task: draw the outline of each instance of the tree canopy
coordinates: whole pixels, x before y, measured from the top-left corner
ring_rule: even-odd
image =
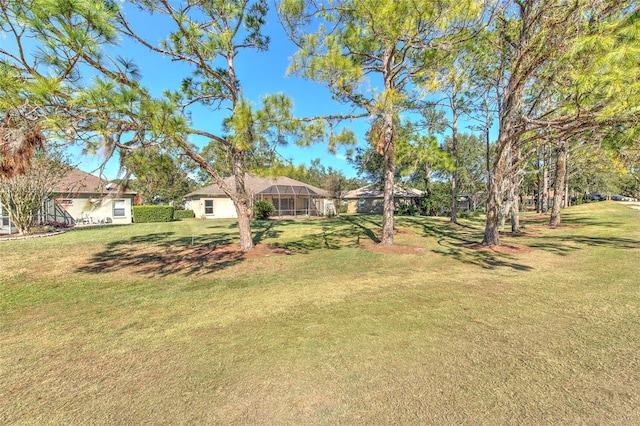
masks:
[[[499,244],[498,219],[510,213],[517,231],[519,187],[533,168],[531,158],[545,157],[541,164],[555,188],[551,225],[560,223],[559,206],[568,200],[567,185],[582,189],[601,186],[637,194],[640,86],[640,6],[632,0],[486,0],[430,1],[338,0],[326,3],[306,0],[278,0],[277,12],[287,36],[299,49],[291,60],[290,73],[320,83],[351,112],[309,117],[295,117],[290,93],[275,93],[249,99],[238,73],[244,53],[268,50],[271,40],[265,29],[269,6],[267,0],[128,1],[78,0],[0,0],[0,29],[8,41],[0,47],[0,177],[24,173],[43,141],[64,140],[92,153],[101,150],[109,157],[118,151],[123,167],[138,174],[137,183],[149,189],[165,186],[164,198],[172,199],[168,186],[182,187],[188,158],[233,200],[238,216],[241,247],[251,250],[251,199],[244,187],[244,172],[270,169],[296,174],[277,154],[278,147],[290,142],[302,144],[325,142],[329,148],[356,142],[356,136],[343,119],[366,119],[369,129],[355,154],[362,169],[385,184],[382,244],[393,244],[394,179],[412,177],[429,181],[434,170],[450,176],[453,222],[457,190],[481,188],[480,162],[466,167],[467,141],[478,161],[482,145],[463,133],[477,129],[470,122],[481,123],[486,161],[487,219],[483,241],[487,245]],[[120,56],[122,39],[181,66],[167,78],[164,92],[152,92],[135,61]],[[318,164],[308,169],[310,175],[321,170],[326,185],[338,189],[347,183],[337,170],[324,169]],[[193,119],[195,109],[208,113],[209,122]],[[582,172],[580,181],[575,170],[580,167],[594,171],[594,177]],[[232,186],[222,179],[233,175]],[[603,179],[618,174],[621,180]],[[154,35],[144,30],[153,25]]]

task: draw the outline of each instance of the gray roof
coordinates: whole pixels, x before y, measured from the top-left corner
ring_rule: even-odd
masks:
[[[342,194],[342,199],[378,198],[384,198],[384,190],[382,184],[372,184],[354,190],[348,191]],[[424,196],[424,192],[414,188],[406,188],[396,184],[394,186],[394,196],[400,198],[416,198]]]
[[[318,196],[319,194],[314,191],[314,190],[307,186],[285,185],[273,185],[259,192],[259,194],[264,195],[301,195]]]
[[[264,192],[265,190],[274,191],[280,190],[285,191],[289,194],[306,195],[315,195],[323,197],[328,197],[328,192],[322,189],[284,176],[276,177],[259,177],[247,173],[245,176],[245,188],[251,194],[277,194],[277,192]],[[206,196],[227,196],[218,184],[211,184],[196,190],[186,195],[185,198],[194,198]],[[223,179],[225,183],[233,189],[235,186],[234,176]],[[275,187],[271,189],[268,188]]]

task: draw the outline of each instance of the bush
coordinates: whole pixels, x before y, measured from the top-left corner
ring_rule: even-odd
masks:
[[[163,222],[169,222],[173,220],[175,210],[173,206],[133,206],[132,210],[133,220],[136,223]]]
[[[59,221],[47,221],[39,224],[40,227],[43,227],[50,228],[54,230],[63,229],[69,228],[74,226],[74,224],[69,224],[65,222]]]
[[[448,215],[451,207],[450,186],[443,182],[433,182],[430,187],[427,196],[422,198],[419,202],[420,206],[421,214],[429,216],[439,216]]]
[[[458,217],[463,218],[469,219],[472,218],[476,218],[480,216],[481,215],[481,211],[479,210],[475,210],[471,211],[459,211],[458,213]]]
[[[398,207],[396,211],[398,215],[404,215],[415,216],[419,214],[419,208],[417,205],[409,203],[403,203],[398,206]]]
[[[275,209],[274,205],[266,201],[262,200],[255,203],[254,208],[255,218],[259,220],[263,220],[267,219],[275,213]]]
[[[195,214],[193,210],[175,210],[174,213],[174,219],[177,220],[184,219],[195,218]]]

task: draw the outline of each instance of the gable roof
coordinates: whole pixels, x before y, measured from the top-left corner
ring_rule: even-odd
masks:
[[[348,191],[342,194],[342,199],[376,198],[384,198],[384,190],[382,184],[372,184],[354,190]],[[408,187],[407,188],[403,187],[398,184],[394,184],[394,197],[407,198],[416,198],[424,196],[424,192],[414,188]]]
[[[306,195],[316,195],[326,197],[328,196],[328,191],[322,189],[296,180],[285,176],[275,177],[260,177],[247,173],[244,178],[246,191],[252,194],[256,194],[260,193],[264,195],[280,194],[281,195],[287,194]],[[218,184],[211,184],[185,195],[185,197],[210,196],[227,196]],[[225,183],[233,189],[235,186],[234,176],[231,176],[224,179]]]
[[[135,194],[135,191],[127,190],[120,192],[120,188],[118,185],[111,183],[96,176],[73,167],[55,186],[52,192],[66,195],[89,194],[107,194],[111,193],[116,194]]]

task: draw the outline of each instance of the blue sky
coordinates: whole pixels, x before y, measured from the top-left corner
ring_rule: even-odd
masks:
[[[243,50],[236,59],[236,69],[246,98],[257,104],[264,95],[283,92],[293,100],[295,116],[302,117],[351,112],[351,107],[332,100],[329,92],[323,85],[294,76],[286,76],[290,58],[294,55],[296,48],[287,38],[274,12],[270,11],[264,32],[271,37],[270,49],[265,52]],[[122,40],[121,47],[121,55],[134,60],[141,70],[143,84],[157,94],[166,89],[178,87],[183,77],[189,76],[187,68],[130,41]],[[320,158],[323,165],[343,170],[348,177],[356,176],[355,171],[346,161],[344,148],[340,148],[336,154],[330,153],[326,144],[317,144],[310,147],[299,147],[292,143],[279,149],[282,156],[297,165],[302,164],[309,165],[312,159]],[[126,7],[127,15],[137,29],[152,41],[157,41],[163,37],[164,31],[156,16],[150,17]],[[195,108],[193,112],[194,127],[212,131],[218,130],[226,113],[216,114],[203,108]],[[359,136],[361,146],[365,145],[363,138],[368,126],[366,119],[344,123]],[[89,171],[96,169],[104,158],[85,155],[80,157],[80,168]],[[111,179],[117,177],[117,159],[112,159],[105,170],[106,177]],[[195,139],[191,142],[201,145],[207,141]]]

